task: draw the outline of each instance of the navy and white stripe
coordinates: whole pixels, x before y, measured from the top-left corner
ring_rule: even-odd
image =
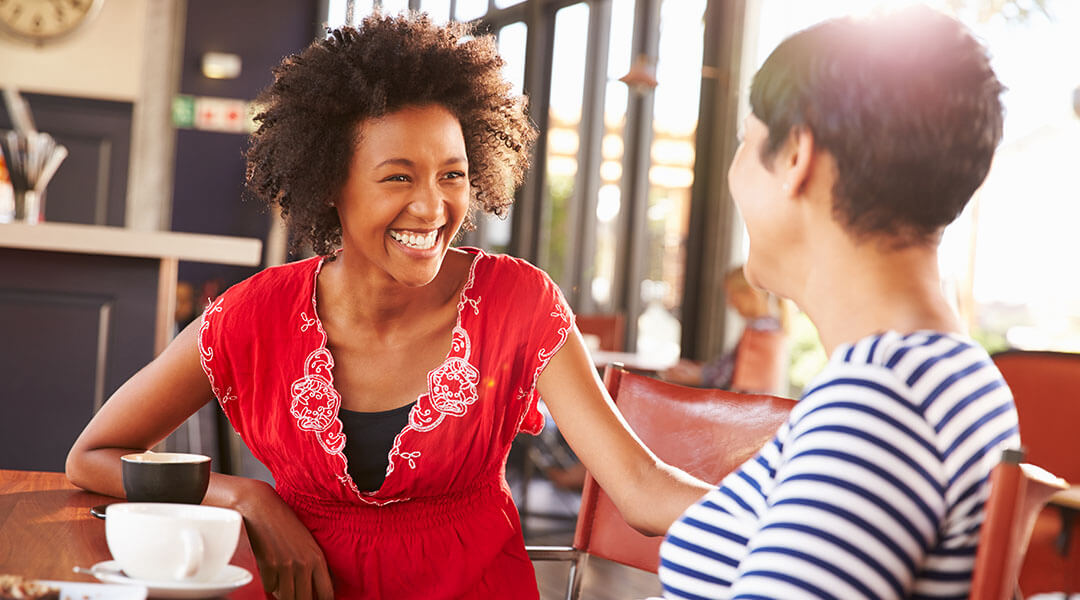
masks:
[[[930,332],[909,334],[885,333],[838,348],[775,437],[760,453],[731,474],[672,525],[661,548],[660,577],[666,598],[967,598],[988,477],[1004,446],[1019,446],[1017,418],[1011,394],[986,352],[965,337]]]

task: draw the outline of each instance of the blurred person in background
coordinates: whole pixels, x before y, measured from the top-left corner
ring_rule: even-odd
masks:
[[[674,366],[660,373],[661,378],[684,385],[725,389],[739,392],[783,395],[787,393],[787,368],[789,356],[786,328],[786,310],[780,299],[766,291],[753,287],[746,279],[743,267],[739,266],[728,271],[724,279],[725,293],[728,305],[734,309],[743,320],[743,330],[734,349],[706,363],[684,359]]]

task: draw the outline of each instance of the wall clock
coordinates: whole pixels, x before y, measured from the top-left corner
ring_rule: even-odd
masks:
[[[91,20],[98,11],[104,0],[0,0],[0,30],[15,37],[42,45],[61,39]]]

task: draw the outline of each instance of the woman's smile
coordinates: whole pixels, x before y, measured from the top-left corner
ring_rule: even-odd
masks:
[[[412,250],[428,250],[434,248],[443,228],[422,231],[390,229],[388,232],[389,237],[400,245]]]

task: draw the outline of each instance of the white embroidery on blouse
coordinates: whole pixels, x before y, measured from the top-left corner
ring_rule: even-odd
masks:
[[[563,302],[557,300],[549,316],[563,320],[562,326],[558,330],[559,339],[550,349],[541,348],[538,353],[539,363],[535,371],[529,390],[519,387],[518,396],[519,402],[527,396],[530,390],[534,390],[540,375],[556,352],[563,346],[569,335],[574,320]],[[523,423],[530,410],[535,406],[536,395],[519,417],[517,430],[520,430]],[[539,433],[543,425],[535,431],[528,431],[532,433]]]
[[[214,357],[213,347],[209,345],[205,335],[209,332],[209,318],[212,314],[223,312],[222,302],[225,298],[219,297],[216,301],[210,302],[205,310],[198,337],[198,345],[200,353],[200,364],[208,379],[213,393],[223,407],[227,403],[236,399],[232,386],[228,386],[223,391],[215,379],[210,363]]]
[[[417,468],[414,459],[419,458],[422,453],[418,451],[413,452],[399,453],[399,456],[405,459],[407,459],[409,467],[413,469]]]
[[[338,454],[343,450],[345,443],[342,425],[337,417],[341,402],[340,395],[333,386],[332,368],[334,364],[332,356],[325,347],[325,334],[320,325],[318,329],[323,338],[323,346],[309,354],[305,362],[304,376],[293,382],[290,388],[291,399],[290,412],[301,430],[314,432],[321,446],[328,454]],[[301,318],[307,316],[302,313]]]
[[[541,373],[555,353],[562,347],[568,337],[571,328],[572,320],[570,315],[565,306],[562,302],[557,302],[549,316],[561,319],[564,325],[558,330],[559,338],[557,342],[549,349],[541,348],[538,353],[538,358],[540,363],[535,371],[531,387],[535,387]]]
[[[405,498],[380,499],[372,497],[379,491],[360,491],[348,473],[348,461],[344,453],[345,437],[339,416],[341,397],[333,385],[333,358],[326,346],[327,336],[318,318],[316,303],[317,277],[323,265],[321,260],[315,270],[312,297],[312,316],[303,311],[299,316],[301,333],[315,326],[321,337],[319,347],[306,358],[303,377],[293,382],[290,388],[292,400],[290,410],[299,429],[314,433],[325,452],[339,458],[341,463],[337,475],[339,482],[365,503],[380,505],[409,500]],[[428,374],[428,391],[420,396],[410,411],[408,424],[398,433],[388,454],[387,478],[395,469],[395,458],[405,459],[410,469],[415,469],[422,452],[401,450],[403,436],[410,431],[425,432],[433,430],[448,416],[463,417],[478,398],[479,371],[468,362],[472,344],[467,332],[461,325],[461,316],[466,306],[471,306],[475,315],[479,313],[480,297],[470,298],[466,294],[474,285],[477,257],[472,263],[458,305],[458,319],[453,331],[451,349],[445,361]]]

